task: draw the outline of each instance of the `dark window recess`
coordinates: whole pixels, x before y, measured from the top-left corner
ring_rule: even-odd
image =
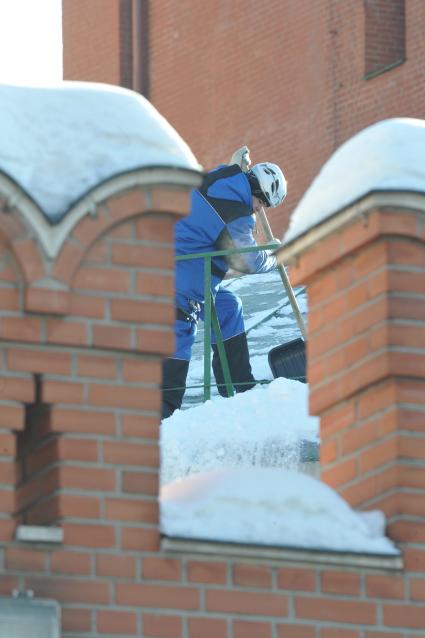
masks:
[[[365,14],[365,74],[366,78],[382,73],[405,61],[405,0],[364,0]]]

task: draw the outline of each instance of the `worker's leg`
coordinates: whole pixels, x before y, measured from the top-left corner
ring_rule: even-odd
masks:
[[[162,372],[162,419],[169,417],[176,409],[180,409],[183,399],[185,391],[186,381],[191,355],[192,346],[194,342],[196,333],[196,322],[192,321],[188,321],[176,320],[175,324],[176,346],[176,350],[172,357],[163,361]]]
[[[243,392],[254,387],[255,383],[250,363],[248,346],[243,317],[242,303],[239,297],[222,286],[218,291],[215,298],[215,305],[229,366],[233,386],[236,392]],[[213,334],[213,355],[212,366],[219,393],[223,396],[228,396],[224,383],[224,376],[219,357],[218,350]]]

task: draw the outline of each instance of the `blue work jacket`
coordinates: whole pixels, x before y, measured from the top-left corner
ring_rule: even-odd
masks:
[[[176,255],[184,255],[194,253],[203,253],[239,247],[257,246],[253,234],[255,226],[251,189],[247,177],[237,165],[221,165],[206,175],[200,188],[192,193],[190,215],[175,224],[175,237]],[[276,268],[276,259],[267,251],[261,250],[256,252],[246,253],[227,258],[213,257],[212,262],[212,275],[211,290],[215,294],[229,267],[244,273],[264,273]],[[189,299],[204,303],[204,259],[199,259],[176,261],[176,285],[177,305],[187,311]]]

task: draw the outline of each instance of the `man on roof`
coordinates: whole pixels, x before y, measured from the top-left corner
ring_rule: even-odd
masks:
[[[255,215],[263,207],[277,207],[283,202],[287,192],[286,180],[280,168],[275,164],[267,162],[257,164],[250,168],[249,149],[245,146],[234,153],[229,165],[220,165],[206,175],[200,188],[192,193],[191,213],[175,225],[176,255],[182,255],[248,247],[257,245],[253,235],[256,221]],[[245,392],[256,385],[251,369],[241,299],[221,284],[229,268],[242,273],[266,273],[276,268],[276,260],[269,250],[251,252],[211,258],[211,288],[228,362],[233,386],[236,392]],[[175,326],[176,351],[163,365],[163,385],[162,418],[167,418],[181,406],[184,395],[188,370],[199,319],[203,319],[204,303],[204,260],[200,258],[176,261],[176,298],[177,314]],[[212,345],[213,353],[212,366],[219,393],[223,396],[227,396],[223,373],[214,334],[212,334]]]

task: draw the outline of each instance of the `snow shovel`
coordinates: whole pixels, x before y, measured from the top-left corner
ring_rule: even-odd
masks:
[[[274,378],[280,377],[307,382],[306,371],[306,328],[295,296],[287,274],[284,265],[280,264],[277,268],[283,283],[284,288],[290,303],[300,330],[302,337],[280,345],[273,348],[268,355],[268,359]],[[264,209],[263,207],[258,214],[261,224],[267,240],[271,242],[275,240]]]

